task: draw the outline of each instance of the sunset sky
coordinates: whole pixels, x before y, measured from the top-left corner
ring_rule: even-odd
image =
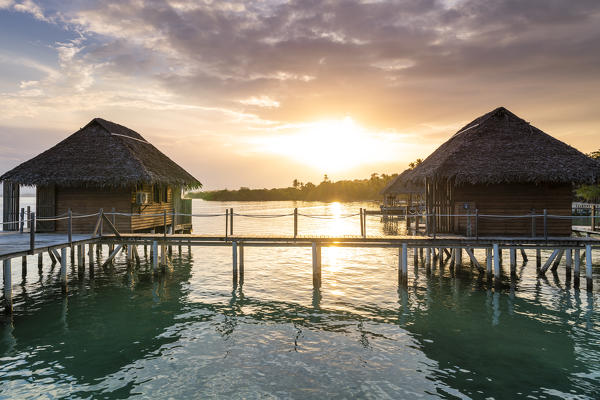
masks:
[[[463,0],[385,1],[367,0],[329,1],[129,1],[24,1],[0,0],[0,174],[60,141],[97,116],[133,128],[194,175],[208,188],[269,187],[290,185],[293,179],[318,183],[326,173],[332,180],[367,177],[373,172],[401,172],[413,159],[425,157],[466,122],[498,106],[504,106],[539,128],[587,153],[600,147],[600,0]]]

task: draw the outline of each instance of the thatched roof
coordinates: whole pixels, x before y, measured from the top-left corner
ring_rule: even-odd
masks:
[[[455,184],[540,183],[595,183],[600,177],[600,163],[561,141],[545,133],[509,111],[502,106],[476,119],[462,128],[415,168],[407,173],[403,180],[414,182],[423,182],[425,178],[454,180]]]
[[[411,169],[407,169],[397,176],[387,184],[385,188],[381,190],[380,194],[385,195],[391,195],[423,193],[425,192],[425,188],[423,182],[414,182],[406,180],[406,176],[410,173]]]
[[[53,147],[0,176],[0,180],[23,185],[34,186],[56,185],[74,187],[129,187],[140,183],[150,184],[173,185],[194,188],[201,187],[200,182],[147,141],[138,133],[121,125],[99,118],[95,118],[85,126]]]

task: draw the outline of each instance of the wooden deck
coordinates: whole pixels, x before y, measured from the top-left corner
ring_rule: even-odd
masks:
[[[313,242],[320,246],[397,248],[405,244],[411,247],[460,247],[485,248],[497,244],[506,248],[512,247],[527,248],[568,248],[583,247],[589,243],[595,248],[600,248],[600,238],[590,236],[580,237],[550,237],[546,240],[542,238],[520,237],[483,237],[477,238],[447,234],[434,237],[422,235],[394,235],[362,237],[358,235],[336,236],[320,236],[252,235],[236,235],[230,236],[216,235],[172,234],[168,235],[147,233],[134,233],[132,234],[120,234],[120,238],[113,234],[95,238],[90,235],[76,234],[72,235],[72,245],[92,243],[101,243],[106,244],[115,243],[149,245],[156,241],[161,244],[191,246],[230,246],[234,242],[242,243],[246,246],[257,247],[311,247]],[[12,258],[61,248],[70,245],[66,234],[36,234],[34,250],[30,249],[30,236],[26,233],[0,233],[0,259]],[[577,232],[593,234],[600,232],[591,231],[586,227],[578,227]]]
[[[39,233],[35,235],[35,247],[33,252],[30,251],[30,237],[28,233],[10,233],[0,233],[0,259],[16,257],[31,254],[35,254],[53,249],[57,249],[68,245],[68,238],[66,234],[57,234],[49,233],[45,234]],[[72,244],[80,244],[98,240],[91,238],[91,235],[75,234],[72,237]]]
[[[584,234],[587,236],[596,235],[600,235],[600,230],[596,229],[593,229],[589,226],[572,226],[572,231],[576,234]]]
[[[570,280],[572,265],[574,269],[574,287],[579,288],[580,267],[585,259],[585,274],[587,291],[593,291],[592,249],[600,249],[600,238],[585,236],[536,238],[532,237],[470,237],[455,235],[439,235],[435,237],[418,235],[392,236],[300,236],[270,235],[224,235],[162,234],[148,233],[118,234],[115,230],[114,234],[95,237],[91,235],[72,235],[70,243],[68,235],[52,234],[6,233],[0,234],[0,257],[3,269],[4,302],[6,312],[12,313],[12,259],[21,257],[22,273],[26,277],[28,266],[27,255],[37,254],[38,269],[43,265],[43,252],[49,252],[53,263],[59,261],[61,281],[64,293],[68,292],[67,259],[70,251],[70,261],[84,268],[87,256],[91,275],[93,275],[95,260],[101,256],[100,248],[107,244],[110,254],[101,261],[97,260],[102,267],[108,266],[121,251],[125,252],[128,264],[133,265],[134,261],[141,262],[137,246],[143,246],[145,255],[150,245],[150,262],[154,273],[159,273],[159,266],[167,266],[173,246],[230,246],[232,251],[232,272],[234,288],[244,280],[244,247],[307,247],[312,249],[313,288],[321,288],[321,247],[392,248],[398,250],[398,283],[404,285],[408,282],[409,249],[413,256],[413,264],[416,269],[423,264],[429,271],[437,260],[441,269],[446,262],[453,268],[462,265],[462,257],[465,253],[476,268],[498,284],[502,282],[502,252],[508,250],[511,280],[516,277],[517,265],[517,251],[521,252],[522,260],[527,261],[526,250],[535,250],[536,269],[542,276],[550,269],[555,273],[564,253],[566,273]],[[485,261],[480,262],[473,249],[485,249]],[[544,249],[553,251],[542,265],[542,253]]]

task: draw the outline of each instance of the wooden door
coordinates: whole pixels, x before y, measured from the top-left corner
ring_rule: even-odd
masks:
[[[36,187],[36,204],[37,218],[52,217],[56,216],[55,197],[55,189],[54,184],[50,186],[40,186]],[[55,221],[37,221],[37,232],[55,232]]]

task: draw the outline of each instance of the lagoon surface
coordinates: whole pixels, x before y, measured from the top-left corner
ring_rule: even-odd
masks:
[[[27,277],[21,281],[21,262],[13,262],[14,317],[0,316],[0,398],[266,398],[371,398],[383,399],[446,398],[544,399],[553,398],[600,398],[600,254],[595,254],[594,294],[578,290],[565,280],[564,265],[554,277],[549,271],[546,279],[537,278],[533,253],[528,264],[518,267],[519,281],[496,288],[465,262],[454,278],[447,267],[433,269],[431,276],[409,264],[409,287],[397,287],[397,249],[322,248],[322,290],[313,291],[310,248],[246,248],[244,287],[232,288],[230,247],[184,247],[181,256],[174,247],[172,265],[162,275],[154,277],[146,259],[137,268],[128,270],[123,256],[119,256],[112,268],[95,267],[95,276],[90,278],[88,268],[69,267],[69,296],[62,296],[58,266],[52,267],[47,258],[40,274],[32,257]],[[294,207],[307,214],[330,215],[333,219],[300,217],[299,234],[360,234],[359,217],[341,218],[375,204],[275,202],[224,203],[193,200],[194,213],[220,213],[232,206],[237,213],[289,214]],[[278,218],[235,218],[235,233],[292,234],[294,220],[289,216]],[[225,226],[224,217],[194,218],[194,233],[223,233]],[[369,236],[385,233],[378,217],[370,217],[367,225]]]

